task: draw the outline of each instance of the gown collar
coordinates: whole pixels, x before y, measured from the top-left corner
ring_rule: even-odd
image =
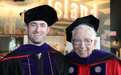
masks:
[[[15,50],[13,52],[12,50],[12,54],[14,52],[19,52],[32,53],[37,53],[35,54],[40,53],[41,53],[49,51],[52,47],[45,43],[40,46],[33,45],[31,44],[27,44],[23,45]]]
[[[68,56],[75,61],[82,64],[87,65],[91,64],[96,61],[108,55],[113,54],[113,53],[106,52],[101,50],[95,50],[90,54],[91,55],[86,58],[80,58],[75,52],[75,51],[68,54],[66,55]]]

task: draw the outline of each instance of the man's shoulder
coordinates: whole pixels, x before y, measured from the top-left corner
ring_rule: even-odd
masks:
[[[13,72],[17,70],[19,70],[19,72],[24,73],[22,72],[24,68],[20,58],[17,59],[11,59],[0,62],[0,70],[3,71],[7,72],[7,74],[9,70],[8,69],[12,70],[10,71]],[[5,72],[5,74],[6,74],[6,73]],[[22,75],[22,74],[21,73],[21,75]]]
[[[15,62],[20,58],[26,57],[31,55],[31,53],[27,53],[19,52],[12,52],[14,53],[10,53],[5,56],[0,62],[0,63],[3,62],[14,62],[15,60]]]
[[[55,60],[56,59],[57,59],[61,60],[62,58],[62,60],[65,59],[64,54],[63,54],[57,50],[53,49],[51,49],[50,52],[53,53],[54,53]]]
[[[92,57],[91,61],[94,57],[94,59],[98,58],[94,63],[105,61],[110,60],[114,60],[115,59],[120,60],[120,58],[116,55],[113,53],[108,52],[101,50],[96,50],[91,57]],[[94,55],[94,56],[93,57],[93,55]],[[96,57],[95,58],[95,56],[96,56]]]
[[[69,57],[74,56],[77,54],[73,51],[74,52],[71,52],[65,55],[65,57]]]
[[[64,54],[63,54],[57,50],[56,50],[52,48],[52,49],[48,51],[55,54],[53,55],[57,55],[64,56]]]
[[[20,63],[21,59],[17,58],[19,59],[14,59],[4,58],[0,61],[0,65],[3,65],[8,66],[13,64]]]

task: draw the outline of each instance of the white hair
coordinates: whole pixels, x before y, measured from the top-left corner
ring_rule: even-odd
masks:
[[[95,40],[96,36],[97,35],[95,30],[93,30],[95,29],[91,27],[86,24],[81,24],[79,25],[73,29],[72,34],[72,39],[74,39],[74,35],[76,30],[79,28],[86,28],[91,30],[92,34],[92,40]]]

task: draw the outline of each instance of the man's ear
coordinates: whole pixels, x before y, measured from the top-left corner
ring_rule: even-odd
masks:
[[[47,31],[49,32],[50,31],[50,27],[48,27]]]
[[[28,34],[28,27],[29,26],[25,25],[24,26]]]
[[[73,44],[73,39],[71,39],[71,43]]]
[[[74,46],[73,39],[71,39],[72,47],[73,45],[73,49],[74,51]]]
[[[97,42],[96,38],[94,41],[94,49],[95,49]]]

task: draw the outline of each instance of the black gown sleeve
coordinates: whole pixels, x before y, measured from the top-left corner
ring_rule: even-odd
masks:
[[[24,68],[21,62],[21,59],[9,59],[11,60],[6,60],[0,63],[0,75],[24,75]]]
[[[56,52],[55,55],[55,59],[56,71],[56,75],[69,75],[68,67],[68,63],[63,54],[59,52]]]

